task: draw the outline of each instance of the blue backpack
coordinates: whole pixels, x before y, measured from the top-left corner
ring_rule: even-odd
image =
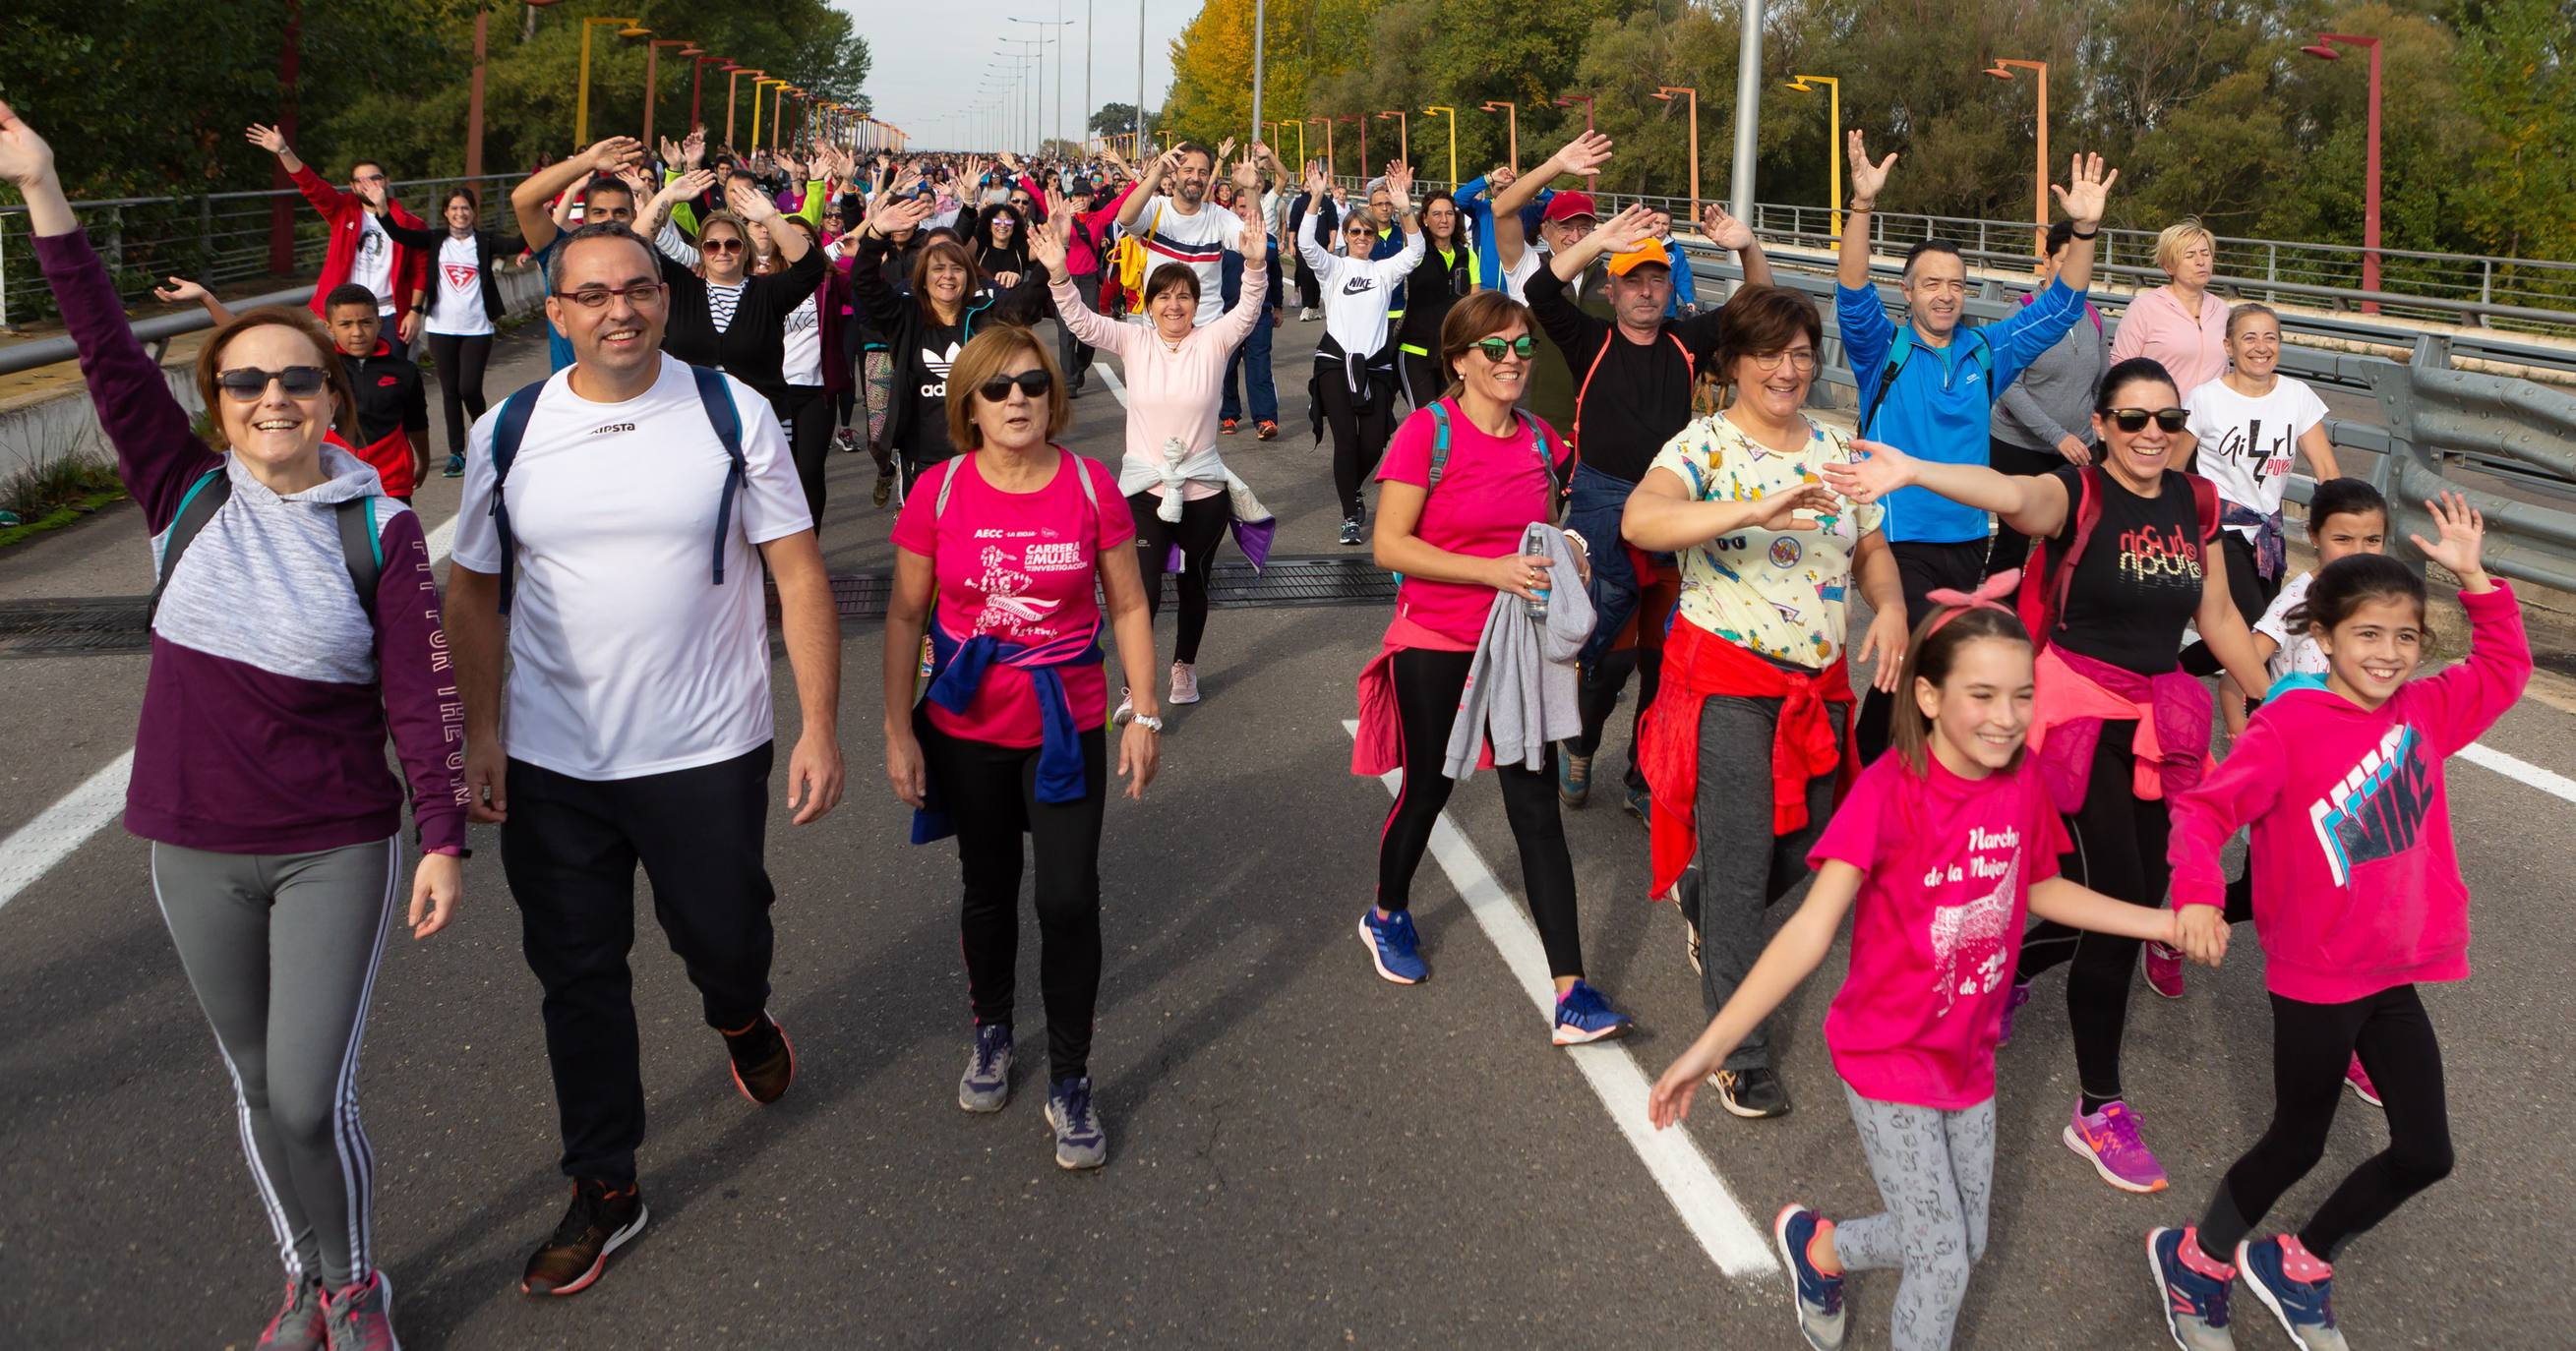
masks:
[[[737,491],[748,477],[742,446],[741,421],[730,383],[721,372],[703,367],[689,366],[704,410],[729,459],[714,536],[711,585],[723,585],[725,548]],[[511,609],[515,574],[515,543],[506,508],[505,492],[506,478],[521,444],[536,403],[548,381],[540,379],[513,393],[503,404],[494,437],[492,455],[495,476],[490,513],[495,522],[501,558],[499,611],[506,616]]]
[[[1875,417],[1915,348],[1910,322],[1899,326],[1876,390],[1857,425],[1856,437],[1867,438],[1871,433]],[[1999,395],[1993,376],[1994,359],[1990,344],[1978,329],[1961,329],[1954,341],[1968,345],[1968,356],[1984,374],[1990,408]]]

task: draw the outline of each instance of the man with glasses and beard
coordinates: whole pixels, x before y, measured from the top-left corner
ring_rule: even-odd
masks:
[[[1184,263],[1198,276],[1200,302],[1195,324],[1204,327],[1222,314],[1222,255],[1236,250],[1243,223],[1233,211],[1214,205],[1208,199],[1216,152],[1192,141],[1168,150],[1147,166],[1143,179],[1118,210],[1116,226],[1140,239],[1148,253],[1147,275],[1166,263]],[[1239,164],[1234,178],[1238,188],[1257,190],[1259,180],[1250,160]]]
[[[845,775],[836,736],[840,631],[827,577],[783,432],[767,401],[738,379],[684,364],[660,351],[669,297],[654,253],[623,224],[592,222],[562,237],[546,309],[574,347],[575,363],[492,408],[472,433],[447,599],[449,632],[464,709],[464,766],[472,820],[500,822],[503,865],[523,918],[523,951],[539,982],[572,1201],[563,1221],[530,1258],[520,1287],[528,1294],[573,1295],[647,1222],[635,1165],[646,1122],[628,952],[634,940],[634,873],[639,862],[653,884],[656,916],[699,991],[743,1096],[765,1106],[787,1091],[795,1056],[767,1005],[773,946],[764,844],[774,740],[763,574],[774,576],[802,717],[784,802],[801,826],[836,806]]]

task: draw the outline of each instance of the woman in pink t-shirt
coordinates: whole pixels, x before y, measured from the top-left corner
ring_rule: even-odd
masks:
[[[1892,1318],[1898,1346],[1947,1348],[1971,1269],[1985,1248],[1995,1152],[1994,1054],[2026,911],[2082,928],[2178,942],[2176,915],[2121,903],[2057,876],[2065,835],[2034,765],[2021,756],[2034,696],[2034,650],[2020,622],[1997,601],[2019,578],[2006,571],[1972,595],[1934,591],[1935,610],[1909,640],[1891,727],[1893,750],[1863,772],[1808,859],[1818,872],[1807,896],[1703,1034],[1656,1081],[1648,1108],[1658,1128],[1682,1120],[1704,1078],[1824,961],[1847,910],[1855,915],[1848,974],[1827,1015],[1823,1032],[1887,1210],[1837,1226],[1801,1204],[1784,1207],[1773,1224],[1802,1329],[1813,1346],[1843,1342],[1843,1275],[1848,1269],[1903,1269]]]
[[[1153,670],[1152,629],[1132,548],[1133,522],[1106,469],[1053,443],[1069,421],[1068,401],[1052,359],[1027,328],[1005,325],[975,336],[957,355],[948,377],[948,435],[964,452],[923,473],[893,530],[898,558],[884,653],[886,768],[897,795],[916,809],[915,843],[956,834],[964,876],[961,937],[976,1028],[958,1100],[967,1111],[1000,1111],[1009,1094],[1023,832],[1035,856],[1042,987],[1049,1034],[1049,1116],[1059,1166],[1085,1169],[1105,1162],[1106,1138],[1093,1107],[1087,1061],[1102,961],[1098,861],[1107,781],[1105,680],[1098,639],[1112,628],[1124,671]],[[1138,799],[1156,771],[1161,719],[1145,686],[1136,718],[1123,729],[1117,770],[1131,776],[1126,795]],[[925,631],[934,652],[931,680],[916,703],[915,683]],[[1108,600],[1105,620],[1093,582]]]
[[[1550,520],[1572,455],[1552,427],[1516,407],[1532,365],[1533,328],[1527,308],[1497,292],[1479,292],[1455,304],[1442,327],[1441,360],[1453,384],[1433,408],[1419,409],[1395,432],[1377,474],[1382,493],[1375,528],[1375,561],[1400,575],[1396,612],[1378,656],[1360,678],[1362,725],[1355,772],[1403,771],[1402,786],[1381,832],[1377,900],[1361,917],[1357,930],[1381,978],[1408,986],[1429,977],[1409,913],[1410,885],[1453,784],[1441,767],[1476,652],[1498,592],[1534,602],[1557,587],[1586,585],[1589,578],[1549,577],[1550,561],[1521,553],[1526,528]],[[1496,763],[1529,902],[1558,994],[1552,1039],[1570,1045],[1623,1034],[1632,1023],[1584,980],[1573,870],[1559,815],[1552,748],[1541,768]],[[1571,537],[1578,561],[1589,558],[1579,537]]]

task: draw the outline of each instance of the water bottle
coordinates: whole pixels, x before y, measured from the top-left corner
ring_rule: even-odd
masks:
[[[1525,612],[1534,621],[1544,623],[1548,613],[1551,588],[1545,585],[1532,587],[1533,594],[1524,600]],[[1545,558],[1544,537],[1537,526],[1525,531],[1523,555],[1535,558]]]

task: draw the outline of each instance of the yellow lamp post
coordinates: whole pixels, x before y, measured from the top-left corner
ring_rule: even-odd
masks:
[[[750,129],[750,147],[755,152],[761,147],[762,105],[767,89],[773,86],[782,86],[790,82],[782,78],[763,77],[755,81],[753,116]]]
[[[1447,120],[1449,184],[1453,192],[1459,182],[1456,155],[1456,111],[1454,107],[1434,105],[1425,109],[1425,116],[1437,114],[1445,115]]]
[[[1786,85],[1790,90],[1798,92],[1814,92],[1814,86],[1823,85],[1829,94],[1829,232],[1838,241],[1842,231],[1842,217],[1841,213],[1843,178],[1841,151],[1843,136],[1839,111],[1839,82],[1837,78],[1812,75],[1797,75]]]
[[[588,127],[589,90],[593,29],[597,26],[607,24],[625,25],[618,36],[630,38],[649,35],[651,30],[640,27],[637,18],[594,17],[583,19],[582,38],[577,89],[576,144],[585,147],[589,146]]]
[[[2034,256],[2046,257],[2045,239],[2050,222],[2048,128],[2048,67],[2046,62],[2016,59],[1999,59],[1983,74],[2008,82],[2014,79],[2013,68],[2030,69],[2037,77],[2036,126],[2035,210],[2036,232],[2034,238]]]
[[[765,75],[765,71],[746,67],[738,67],[731,70],[728,87],[727,127],[725,141],[726,148],[730,149],[735,146],[736,112],[738,105],[738,82],[743,75],[748,74],[757,80]]]

